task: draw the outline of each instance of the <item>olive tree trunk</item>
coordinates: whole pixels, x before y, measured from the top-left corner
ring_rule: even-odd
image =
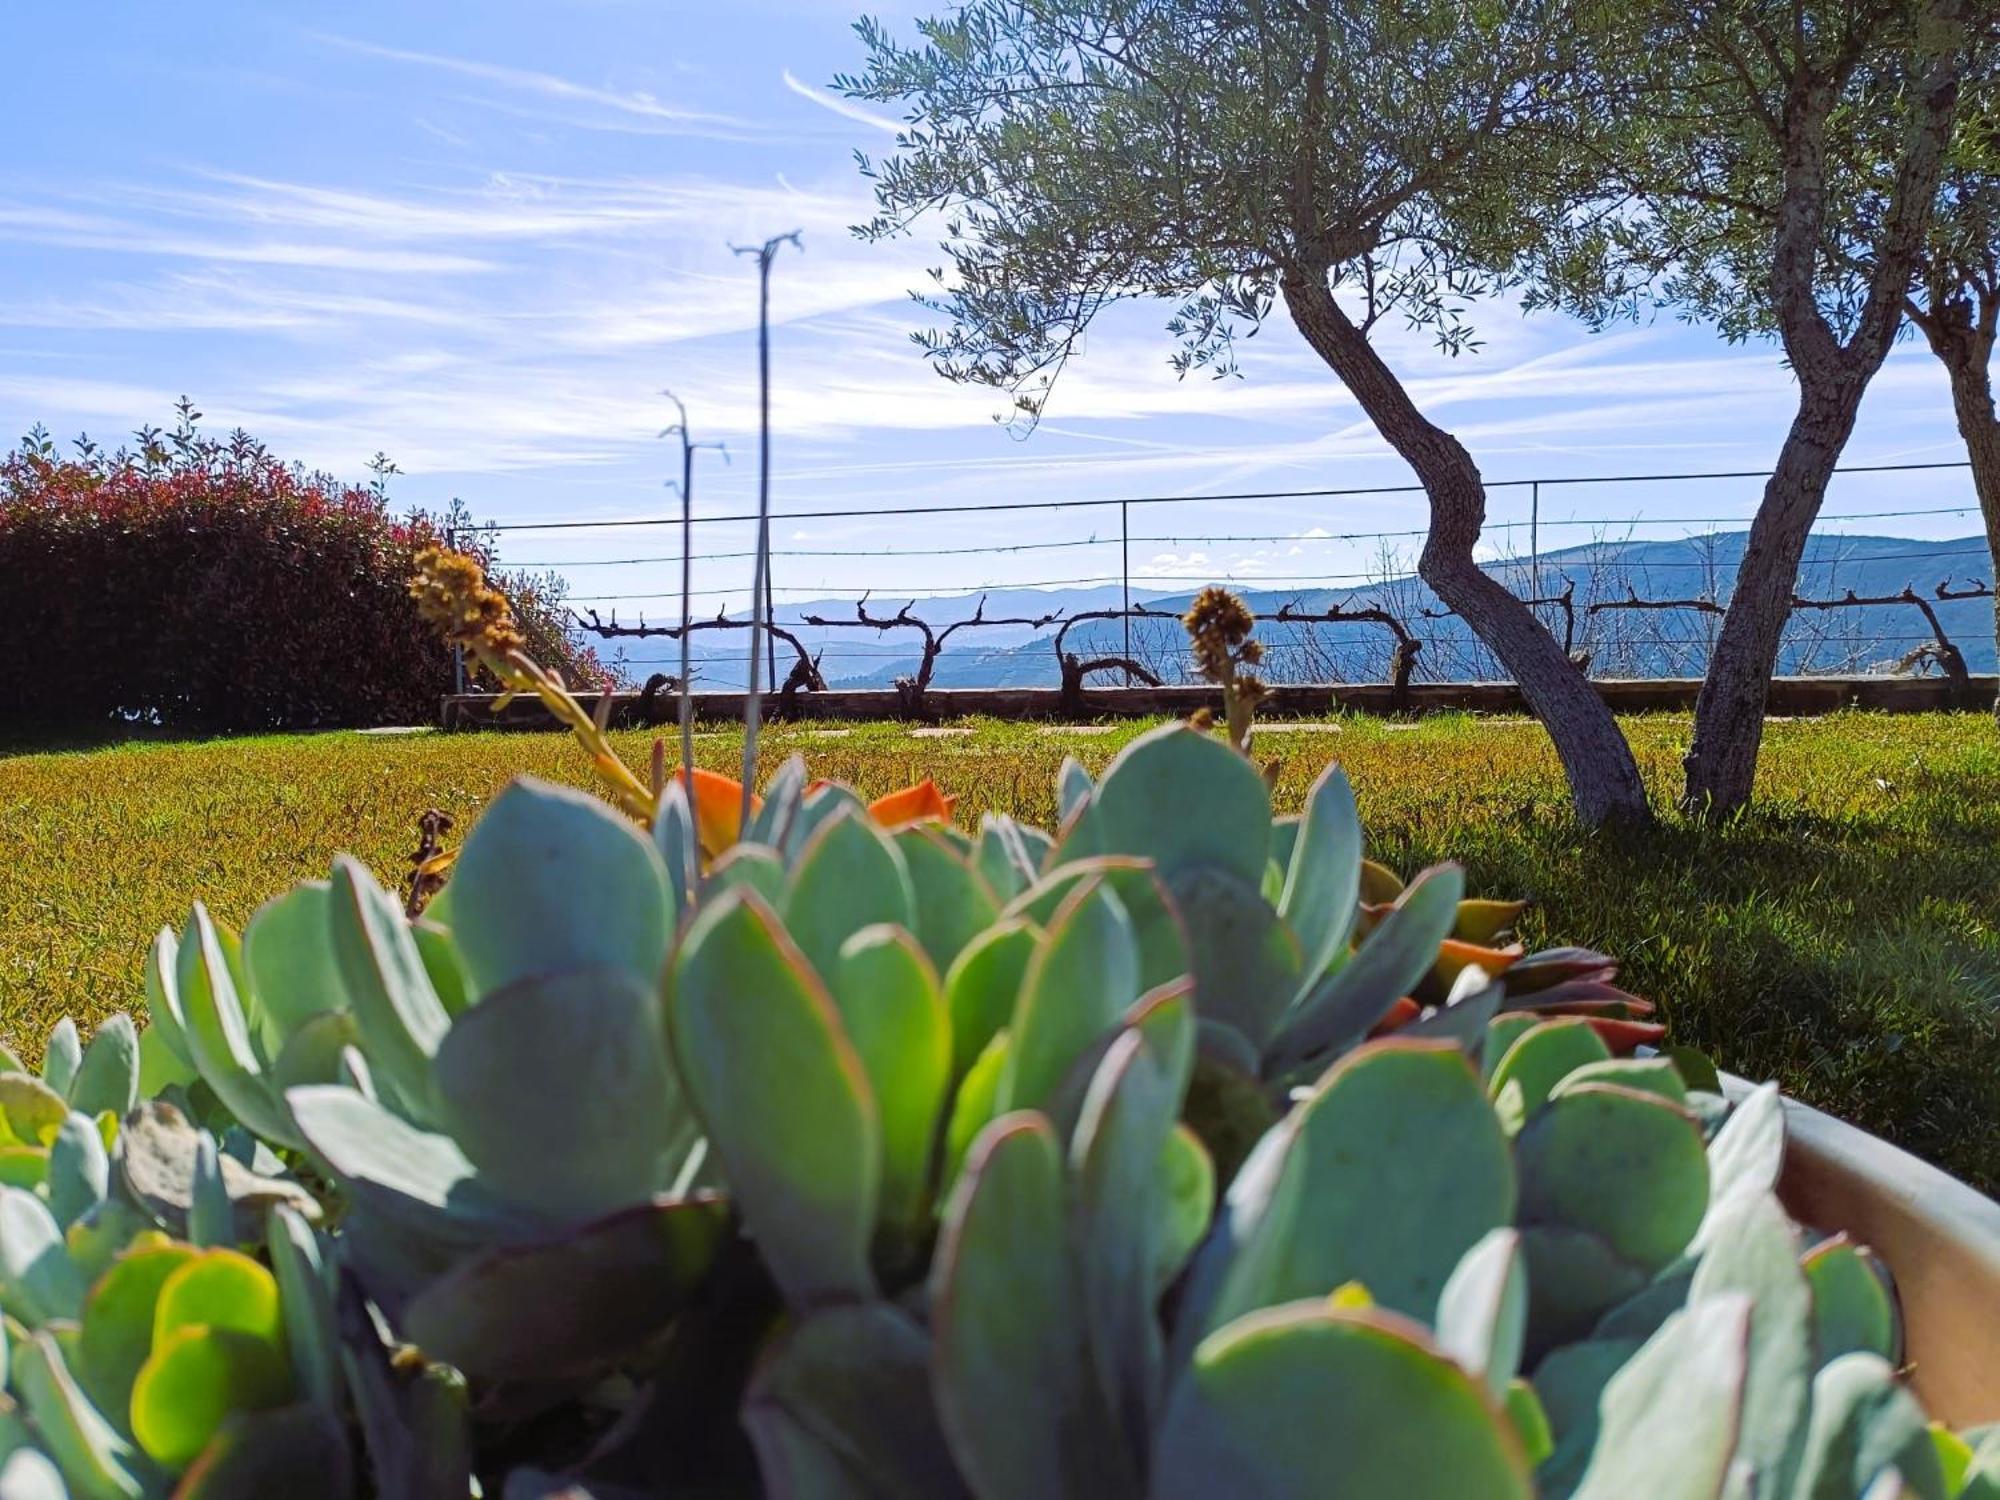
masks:
[[[1283,289],[1289,313],[1309,343],[1334,371],[1387,442],[1408,462],[1426,491],[1432,515],[1418,572],[1444,603],[1459,614],[1512,675],[1533,711],[1546,727],[1564,767],[1579,820],[1589,825],[1648,822],[1651,816],[1643,784],[1630,749],[1603,699],[1525,604],[1475,563],[1473,551],[1485,519],[1485,490],[1479,470],[1463,444],[1428,420],[1358,326],[1341,310],[1323,276],[1296,271],[1285,275]]]
[[[2000,588],[2000,417],[1996,417],[1989,365],[2000,318],[2000,287],[1980,290],[1976,308],[1969,299],[1933,299],[1929,309],[1912,309],[1912,317],[1947,370],[1958,429],[1966,445],[1974,485],[1993,562],[1996,586]],[[2000,656],[2000,605],[1995,607],[1995,653]],[[2000,718],[2000,699],[1993,708]]]

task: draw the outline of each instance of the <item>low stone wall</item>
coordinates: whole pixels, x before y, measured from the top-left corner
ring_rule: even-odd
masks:
[[[1204,684],[1179,686],[1090,688],[1069,704],[1057,688],[932,688],[923,697],[924,718],[939,719],[976,715],[1022,720],[1186,715],[1204,706],[1221,711],[1221,692]],[[1258,711],[1265,717],[1316,717],[1343,712],[1408,715],[1447,711],[1521,715],[1529,710],[1517,686],[1508,682],[1413,683],[1400,692],[1389,684],[1275,685]],[[2000,678],[1975,675],[1959,695],[1944,677],[1855,676],[1779,677],[1772,682],[1767,712],[1774,716],[1814,716],[1849,708],[1896,712],[1991,709]],[[771,695],[764,700],[767,715],[829,720],[891,720],[910,717],[905,697],[892,689],[799,692],[787,708]],[[555,723],[537,699],[520,697],[495,716],[492,695],[460,694],[443,699],[442,722],[446,729],[551,729]],[[1619,713],[1692,710],[1701,687],[1700,679],[1603,679],[1593,683],[1608,704]],[[649,699],[636,692],[615,693],[612,721],[616,727],[663,726],[677,722],[677,698],[664,692]],[[697,692],[693,696],[698,719],[741,720],[744,704],[742,693]]]

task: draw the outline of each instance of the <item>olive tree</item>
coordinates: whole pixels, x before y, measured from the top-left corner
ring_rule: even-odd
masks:
[[[904,104],[908,122],[890,159],[870,164],[880,212],[861,232],[877,239],[936,224],[947,262],[924,301],[944,325],[918,337],[945,377],[999,387],[1032,423],[1096,316],[1124,299],[1168,299],[1179,370],[1234,373],[1238,336],[1282,309],[1423,484],[1431,509],[1420,575],[1497,655],[1553,737],[1583,821],[1644,820],[1648,803],[1629,748],[1597,693],[1527,607],[1474,561],[1487,503],[1480,471],[1464,444],[1426,415],[1377,346],[1383,319],[1408,319],[1455,353],[1471,346],[1470,312],[1500,285],[1523,237],[1539,216],[1564,214],[1576,172],[1567,144],[1604,106],[1591,40],[1606,35],[1603,0],[968,0],[902,43],[873,21],[859,24],[868,65],[836,83],[856,98]]]
[[[1907,298],[1906,313],[1946,369],[1957,427],[1964,441],[1996,576],[2000,579],[2000,417],[1996,417],[1991,371],[1996,332],[2000,332],[2000,16],[1989,16],[1975,39],[1976,50],[1961,90],[1957,121],[1930,232]],[[2000,612],[1995,615],[1996,650],[2000,650]]]
[[[1698,815],[1727,816],[1751,796],[1768,692],[1804,548],[1870,382],[1893,347],[1928,239],[1971,47],[1970,0],[1635,0],[1628,9],[1635,45],[1617,63],[1616,104],[1578,144],[1599,180],[1600,210],[1545,222],[1530,300],[1555,303],[1597,321],[1631,311],[1650,297],[1735,339],[1774,333],[1796,384],[1796,407],[1759,503],[1700,695],[1686,767],[1684,807]]]

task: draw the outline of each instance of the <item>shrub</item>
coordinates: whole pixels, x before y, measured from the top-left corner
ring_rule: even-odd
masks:
[[[450,653],[420,622],[405,590],[413,556],[441,538],[439,520],[424,513],[393,516],[382,486],[355,487],[285,464],[240,432],[224,443],[202,436],[186,403],[175,432],[141,431],[137,449],[108,453],[80,439],[75,457],[63,457],[40,431],[0,461],[0,595],[9,605],[8,650],[0,654],[0,701],[17,724],[77,731],[124,725],[243,731],[429,721],[453,679]],[[535,651],[582,684],[604,680],[595,656],[571,643],[563,630],[559,579],[503,578]]]

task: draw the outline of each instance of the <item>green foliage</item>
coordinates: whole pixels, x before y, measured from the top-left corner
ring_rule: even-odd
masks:
[[[1784,1126],[1775,1088],[1727,1104],[1699,1060],[1622,1056],[1639,1002],[1609,985],[1610,961],[1585,950],[1496,947],[1518,907],[1466,899],[1455,868],[1409,882],[1365,867],[1352,790],[1338,772],[1277,781],[1306,811],[1280,822],[1263,779],[1222,743],[1170,725],[1130,741],[1094,779],[1068,774],[1061,835],[990,817],[974,838],[935,824],[882,830],[853,794],[788,771],[741,847],[688,872],[684,829],[643,838],[600,804],[526,780],[500,797],[431,915],[414,925],[358,862],[261,909],[243,940],[206,908],[155,942],[145,978],[167,1101],[137,1102],[148,1046],[126,1022],[56,1030],[40,1076],[0,1069],[0,1112],[25,1185],[0,1188],[0,1284],[25,1453],[43,1455],[71,1495],[354,1493],[464,1494],[546,1475],[654,1492],[1019,1497],[1365,1493],[1721,1496],[1727,1475],[1760,1493],[1861,1497],[1896,1474],[1917,1493],[1977,1496],[1983,1435],[1944,1447],[1892,1373],[1903,1352],[1892,1280],[1860,1246],[1805,1237],[1776,1203]]]

